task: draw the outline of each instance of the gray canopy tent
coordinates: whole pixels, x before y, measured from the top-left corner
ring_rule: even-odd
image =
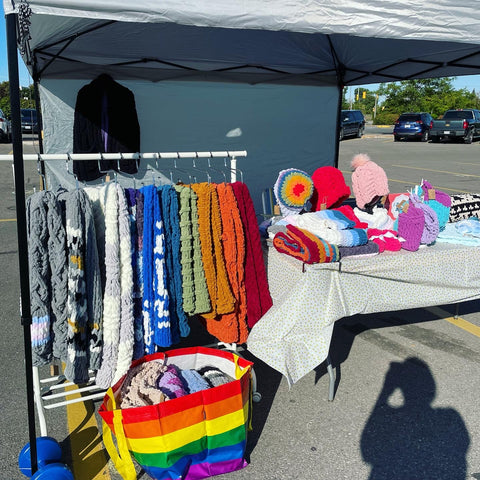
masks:
[[[456,0],[432,2],[372,0],[362,4],[354,0],[312,0],[247,0],[240,2],[217,0],[164,1],[150,0],[35,0],[25,1],[3,0],[6,17],[11,98],[21,286],[32,468],[36,469],[35,427],[31,371],[29,290],[17,52],[18,47],[35,83],[42,107],[45,153],[63,153],[71,151],[73,114],[76,95],[80,88],[101,73],[107,73],[134,92],[139,115],[142,150],[149,151],[187,149],[199,150],[224,149],[246,149],[250,155],[241,166],[256,206],[260,190],[271,185],[282,168],[295,167],[310,172],[321,165],[337,165],[339,119],[343,86],[422,78],[475,74],[480,71],[480,13],[475,3],[459,5]]]

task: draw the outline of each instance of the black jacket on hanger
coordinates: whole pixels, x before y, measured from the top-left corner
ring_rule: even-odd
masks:
[[[88,84],[82,87],[78,93],[75,108],[73,132],[73,153],[113,153],[140,152],[140,130],[133,93],[127,88],[119,84],[106,74],[102,74]],[[96,179],[105,174],[100,171],[113,170],[119,171],[117,161],[100,161],[100,170],[97,161],[73,161],[73,170],[79,181],[87,181]],[[121,160],[120,165],[120,171],[132,174],[138,171],[137,160]]]

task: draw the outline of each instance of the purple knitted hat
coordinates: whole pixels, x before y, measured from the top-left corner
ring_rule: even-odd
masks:
[[[414,206],[414,205],[410,203],[407,212],[401,212],[398,217],[398,235],[405,240],[402,244],[402,249],[411,251],[415,251],[419,248],[425,225],[425,216],[423,210]]]
[[[425,226],[422,234],[421,241],[422,244],[429,244],[434,243],[439,233],[439,222],[438,217],[434,210],[429,206],[421,201],[417,194],[410,194],[410,204],[422,210],[424,214],[425,218]]]
[[[157,385],[159,390],[166,396],[170,399],[178,398],[187,394],[184,388],[184,385],[178,369],[175,365],[171,364],[167,366],[166,371],[159,377]]]
[[[451,197],[446,193],[442,191],[434,189],[432,185],[427,181],[424,180],[421,185],[424,193],[423,197],[424,201],[433,200],[437,201],[446,207],[451,207]],[[434,199],[429,197],[429,191],[433,191],[432,196],[435,195]]]

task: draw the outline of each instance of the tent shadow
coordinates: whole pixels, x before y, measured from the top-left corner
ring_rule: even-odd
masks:
[[[411,357],[402,362],[392,362],[385,378],[383,387],[367,421],[361,436],[360,447],[364,461],[372,467],[369,480],[406,479],[420,478],[425,479],[465,480],[467,472],[466,454],[470,443],[470,436],[461,415],[454,408],[431,407],[436,395],[435,381],[428,365],[417,357]]]

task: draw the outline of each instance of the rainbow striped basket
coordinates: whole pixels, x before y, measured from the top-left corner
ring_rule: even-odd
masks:
[[[163,361],[174,364],[181,369],[199,369],[205,366],[215,366],[236,380],[225,384],[154,405],[124,409],[117,408],[118,394],[125,376],[106,393],[99,412],[103,420],[103,441],[112,461],[124,480],[135,480],[137,476],[132,456],[149,476],[157,480],[177,479],[188,480],[202,479],[244,468],[247,464],[244,458],[251,411],[251,373],[252,363],[231,352],[204,347],[191,347],[148,355],[132,363],[132,367],[144,362]],[[116,447],[112,437],[112,432],[116,440]]]

